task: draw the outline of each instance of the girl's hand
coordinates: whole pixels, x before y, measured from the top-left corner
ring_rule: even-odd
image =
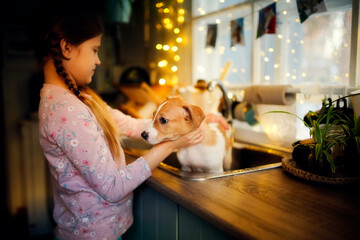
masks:
[[[203,127],[204,121],[200,126],[200,127],[193,131],[184,135],[177,139],[169,142],[172,142],[174,149],[174,150],[180,148],[188,147],[199,143],[203,140],[204,136],[204,125]]]
[[[209,113],[206,117],[205,119],[206,123],[218,123],[223,126],[224,129],[226,130],[230,129],[230,127],[228,123],[224,117],[217,115],[213,113]]]

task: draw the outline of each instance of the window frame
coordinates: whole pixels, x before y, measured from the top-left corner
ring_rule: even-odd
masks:
[[[233,9],[240,8],[246,6],[251,5],[251,14],[252,22],[251,28],[253,29],[252,33],[251,54],[251,63],[250,84],[259,84],[261,80],[259,76],[260,74],[260,64],[258,64],[258,59],[254,56],[259,56],[260,52],[260,46],[259,48],[260,41],[256,41],[256,25],[258,16],[256,11],[258,2],[262,1],[264,0],[245,0],[240,3],[227,7],[217,11],[214,11],[204,15],[194,16],[190,13],[191,22],[192,24],[188,26],[191,28],[190,32],[194,31],[193,30],[193,22],[223,13]],[[359,11],[360,5],[358,0],[352,0],[352,11],[351,34],[350,50],[349,83],[349,90],[359,87],[360,83],[360,30],[359,28],[360,24]],[[194,69],[193,63],[194,56],[185,57],[189,60],[186,62],[191,62],[191,73],[193,73]],[[191,79],[191,84],[195,84],[196,79],[193,79],[193,74],[191,74]],[[281,80],[277,80],[272,83],[275,84],[282,84]],[[228,88],[235,88],[237,84],[230,84]],[[191,43],[192,53],[194,54],[195,52],[193,48],[195,44]],[[281,70],[279,71],[275,71],[275,75],[280,74]],[[275,77],[275,79],[280,79],[282,78]],[[270,3],[275,1],[269,1]],[[195,11],[195,9],[191,9],[191,10]],[[190,75],[187,73],[188,77]]]

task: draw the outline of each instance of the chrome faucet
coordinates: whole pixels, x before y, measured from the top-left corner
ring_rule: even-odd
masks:
[[[224,116],[226,120],[230,123],[232,122],[232,103],[231,99],[229,99],[227,90],[223,83],[217,80],[211,80],[208,84],[207,88],[209,91],[213,91],[217,85],[219,87],[222,93],[225,104],[225,112]]]

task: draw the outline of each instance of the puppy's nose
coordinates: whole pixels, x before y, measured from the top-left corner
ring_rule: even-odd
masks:
[[[146,131],[143,131],[141,134],[142,138],[146,140],[148,139],[149,135]]]

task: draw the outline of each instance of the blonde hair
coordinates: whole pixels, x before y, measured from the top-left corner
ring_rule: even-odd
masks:
[[[69,8],[67,4],[57,4],[53,6],[49,1],[51,7],[46,11],[42,11],[35,19],[34,25],[36,30],[33,35],[33,39],[35,54],[40,65],[43,67],[45,62],[50,58],[53,59],[57,74],[62,78],[68,87],[79,99],[91,109],[104,132],[109,147],[114,159],[118,159],[121,153],[119,143],[119,131],[114,119],[108,109],[106,104],[96,93],[86,86],[77,86],[76,82],[70,78],[63,65],[63,60],[67,59],[62,53],[60,45],[61,40],[64,39],[72,45],[77,46],[90,39],[103,34],[103,28],[95,8],[88,9],[82,4],[76,4]]]
[[[52,50],[52,56],[56,70],[59,76],[63,78],[65,83],[72,92],[85,104],[89,107],[95,116],[100,125],[104,132],[109,147],[114,159],[119,159],[120,155],[120,133],[114,118],[108,109],[107,104],[101,99],[102,98],[87,86],[77,86],[76,82],[68,77],[68,75],[62,63],[62,58],[61,48],[57,47]]]

